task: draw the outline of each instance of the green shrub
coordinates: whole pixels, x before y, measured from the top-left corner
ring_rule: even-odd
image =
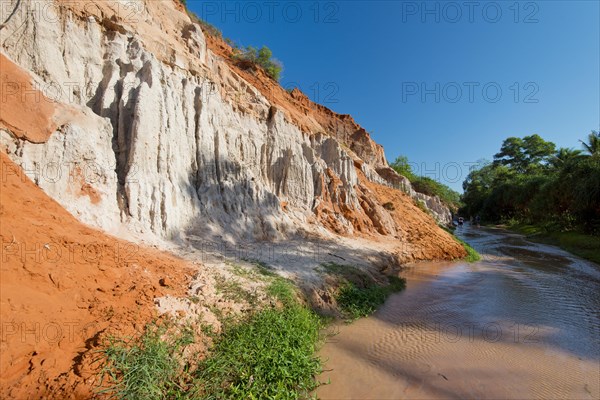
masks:
[[[139,339],[126,340],[114,338],[110,338],[104,350],[106,361],[101,373],[103,383],[107,378],[109,386],[99,390],[99,394],[107,394],[115,398],[149,400],[163,398],[171,398],[180,396],[190,378],[176,357],[185,346],[193,342],[193,334],[188,330],[175,334],[167,334],[167,325],[159,326],[151,324],[147,326],[144,335]]]
[[[452,210],[455,211],[461,206],[460,194],[449,187],[435,180],[425,176],[418,176],[413,172],[411,164],[406,156],[398,156],[389,166],[397,172],[397,173],[405,177],[410,181],[412,186],[415,191],[430,196],[438,196],[442,202]]]
[[[352,320],[367,316],[376,311],[379,306],[381,306],[390,295],[405,288],[406,282],[404,278],[390,276],[388,285],[384,286],[380,286],[376,284],[371,284],[365,287],[359,287],[356,283],[348,281],[340,287],[336,296],[336,300],[340,309],[346,318]]]
[[[267,307],[238,322],[232,319],[224,321],[222,335],[215,335],[210,326],[201,326],[202,331],[213,338],[214,344],[207,357],[198,363],[192,374],[192,366],[183,359],[183,348],[192,342],[191,330],[184,330],[179,334],[170,334],[166,328],[150,327],[141,338],[133,341],[112,340],[105,350],[106,363],[103,369],[104,376],[110,378],[111,386],[99,392],[120,399],[268,399],[290,399],[307,398],[318,385],[315,376],[321,372],[321,361],[315,354],[320,338],[323,321],[317,314],[297,302],[295,289],[291,282],[272,274],[262,263],[259,267],[259,273],[267,272],[264,277],[271,280],[266,292],[280,303],[281,307]]]
[[[283,67],[281,63],[272,57],[272,52],[268,47],[264,46],[260,49],[250,46],[243,48],[235,48],[233,55],[234,60],[238,61],[239,65],[243,67],[258,65],[272,78],[277,81],[279,81]]]
[[[199,365],[196,383],[197,395],[207,399],[229,398],[234,399],[294,399],[307,397],[318,385],[314,378],[321,370],[320,360],[314,356],[320,337],[320,331],[323,326],[322,319],[311,310],[297,303],[294,288],[290,282],[278,276],[267,288],[268,293],[283,304],[283,308],[270,308],[260,311],[245,322],[227,326],[208,358]]]

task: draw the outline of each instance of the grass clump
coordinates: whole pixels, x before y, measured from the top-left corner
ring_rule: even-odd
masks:
[[[458,239],[455,235],[455,238],[458,242],[462,244],[467,253],[467,255],[464,259],[465,261],[470,262],[475,262],[481,260],[481,257],[479,253],[467,243],[459,238]]]
[[[310,393],[318,386],[315,376],[321,372],[321,361],[315,354],[321,338],[320,332],[324,325],[324,320],[297,300],[296,289],[290,281],[278,276],[272,276],[273,272],[264,265],[257,265],[258,271],[263,271],[267,283],[266,292],[272,299],[271,305],[257,311],[243,318],[222,320],[222,334],[215,334],[211,326],[203,324],[199,328],[204,334],[211,337],[213,345],[204,360],[198,361],[198,356],[183,358],[184,347],[193,342],[193,332],[187,329],[179,330],[153,326],[149,327],[141,338],[132,341],[112,340],[104,351],[106,363],[103,369],[104,376],[110,378],[111,386],[102,390],[101,394],[108,394],[113,398],[128,399],[294,399],[310,397]]]
[[[393,203],[391,202],[387,202],[383,204],[383,208],[389,211],[394,211],[395,209],[395,207]]]
[[[472,247],[467,243],[455,235],[456,227],[447,227],[439,224],[440,228],[441,228],[452,235],[454,239],[462,245],[467,253],[467,256],[463,259],[468,262],[475,262],[481,260],[481,255]]]
[[[383,285],[365,272],[353,266],[333,263],[321,264],[327,273],[338,276],[341,280],[342,284],[338,289],[335,298],[342,314],[347,320],[353,320],[370,315],[380,306],[381,306],[390,295],[404,289],[406,284],[406,279],[394,276],[387,276],[387,284]]]
[[[210,357],[199,365],[197,379],[198,397],[210,399],[224,398],[243,399],[296,399],[308,396],[318,385],[313,377],[321,371],[320,360],[314,356],[319,339],[323,321],[312,311],[296,302],[294,289],[291,283],[281,278],[276,278],[269,286],[267,292],[283,304],[283,308],[269,308],[259,311],[246,322],[226,327],[222,336],[218,339]]]
[[[268,295],[277,300],[283,305],[287,307],[294,305],[296,301],[296,296],[295,291],[291,284],[287,281],[280,277],[276,277],[273,281],[266,289]]]
[[[548,244],[556,245],[571,253],[594,262],[600,265],[600,237],[576,232],[552,232],[538,239]]]
[[[242,286],[240,282],[233,280],[227,280],[221,277],[216,277],[216,286],[217,293],[222,295],[224,299],[232,301],[239,303],[245,301],[250,305],[254,305],[257,301],[257,297],[256,293],[251,292],[246,289]]]
[[[258,260],[254,260],[254,264],[259,274],[265,277],[277,278],[282,279],[276,272],[274,272],[273,268],[266,263],[262,261]]]
[[[424,201],[419,199],[415,199],[414,202],[415,204],[420,210],[429,215],[431,215],[431,212]]]
[[[176,334],[168,334],[166,325],[159,326],[152,324],[147,326],[144,334],[139,340],[124,340],[110,337],[104,351],[106,362],[102,369],[101,388],[98,393],[121,399],[134,399],[147,400],[166,398],[179,398],[187,386],[190,377],[185,367],[183,368],[176,355],[182,352],[184,347],[193,342],[193,334],[188,328]],[[109,382],[107,387],[102,384],[107,378]]]
[[[193,12],[188,8],[186,0],[180,0],[192,22],[196,23],[200,25],[203,31],[214,37],[222,38],[222,32],[218,28],[206,21],[200,18],[197,14]]]
[[[379,286],[374,284],[366,287],[360,287],[350,281],[340,287],[336,296],[336,300],[345,317],[352,320],[367,316],[376,311],[378,307],[382,305],[389,296],[404,289],[406,284],[405,279],[393,276],[390,276],[388,285],[384,286]]]
[[[253,265],[250,267],[243,267],[237,264],[229,264],[233,273],[239,276],[247,279],[265,281],[271,278],[275,278],[280,277],[274,270],[271,266],[264,262],[259,260],[248,258],[242,258],[242,260]]]

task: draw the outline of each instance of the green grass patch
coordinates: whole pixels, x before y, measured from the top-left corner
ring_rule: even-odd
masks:
[[[563,249],[583,258],[594,262],[600,265],[600,237],[574,232],[557,232],[548,234],[547,239],[549,240],[549,244],[553,244],[563,248]]]
[[[414,203],[420,210],[429,215],[431,215],[431,212],[424,201],[419,199],[416,199],[415,198]]]
[[[271,267],[263,261],[256,260],[255,259],[254,264],[259,274],[260,274],[265,277],[279,277],[272,267]]]
[[[464,248],[468,255],[463,259],[468,262],[475,262],[481,260],[481,255],[473,248],[467,243],[461,239],[456,236],[455,233],[456,228],[450,228],[440,225],[441,228],[451,234],[457,242],[459,242]]]
[[[342,282],[335,295],[336,301],[343,316],[349,321],[368,316],[377,310],[391,294],[398,292],[404,289],[406,284],[406,279],[394,276],[386,276],[388,282],[384,283],[380,283],[364,271],[350,265],[345,265],[334,263],[321,264],[323,268],[327,273],[338,277]]]
[[[340,264],[331,262],[321,264],[321,266],[326,273],[337,277],[343,280],[343,282],[350,282],[360,287],[365,287],[370,285],[375,284],[375,279],[370,275],[364,271],[354,266],[350,265]]]
[[[240,282],[233,280],[228,280],[222,277],[215,277],[215,286],[217,293],[222,295],[224,299],[240,303],[243,301],[247,302],[248,304],[252,306],[256,305],[257,301],[257,297],[256,293],[251,292],[244,288]]]
[[[347,319],[352,320],[367,316],[376,311],[378,307],[382,305],[389,296],[404,289],[406,285],[405,279],[397,277],[389,276],[389,285],[383,286],[379,286],[375,284],[364,287],[360,287],[350,281],[340,287],[336,296],[336,300],[342,312]]]
[[[281,304],[288,307],[293,305],[296,303],[297,299],[295,290],[291,283],[283,278],[277,276],[266,289],[267,294],[273,298],[278,300]]]
[[[324,327],[324,320],[314,312],[298,302],[295,287],[290,281],[278,276],[272,276],[269,267],[256,266],[269,274],[265,277],[269,281],[266,291],[278,305],[261,309],[240,319],[223,320],[223,332],[219,335],[214,334],[211,326],[203,325],[199,328],[213,339],[213,346],[204,360],[183,360],[182,356],[185,346],[193,342],[193,334],[187,328],[179,331],[155,326],[149,327],[141,338],[131,341],[111,340],[104,352],[106,361],[103,371],[104,379],[112,386],[103,388],[100,393],[119,399],[288,399],[308,398],[318,385],[315,376],[321,372],[321,360],[314,355],[321,340],[320,330]]]
[[[146,328],[144,335],[140,338],[127,340],[114,338],[109,338],[103,353],[106,360],[101,372],[102,377],[99,394],[108,395],[112,398],[149,400],[167,398],[180,398],[188,383],[191,379],[186,368],[182,366],[177,356],[185,346],[193,342],[193,334],[190,330],[186,329],[175,334],[167,332],[167,325],[158,326],[150,323]],[[108,385],[102,385],[107,380]]]
[[[236,264],[230,264],[232,267],[232,272],[240,276],[248,278],[263,280],[270,278],[275,278],[280,276],[274,271],[274,269],[265,262],[259,260],[247,258],[241,259],[246,262],[251,263],[253,268],[248,269],[240,266]]]
[[[552,245],[559,247],[571,253],[580,257],[594,262],[600,265],[600,237],[586,234],[580,232],[572,231],[558,232],[560,231],[552,231],[543,226],[520,223],[514,223],[506,226],[508,229],[524,235],[531,240],[540,243]]]
[[[321,318],[311,310],[297,303],[294,288],[290,282],[282,278],[275,278],[267,289],[268,293],[283,304],[283,308],[270,308],[261,310],[244,322],[227,326],[222,335],[217,341],[210,357],[199,365],[196,383],[197,392],[194,396],[209,399],[229,398],[234,399],[293,399],[309,397],[310,392],[318,386],[314,376],[321,372],[321,361],[314,355],[320,340],[320,331],[323,326]]]
[[[481,257],[479,253],[467,243],[461,239],[455,236],[455,238],[458,242],[462,244],[465,249],[467,253],[467,255],[464,259],[465,261],[470,262],[475,262],[481,260]]]
[[[514,223],[516,222],[510,223],[510,222],[505,226],[509,229],[527,236],[542,234],[546,230],[539,226],[528,224]]]

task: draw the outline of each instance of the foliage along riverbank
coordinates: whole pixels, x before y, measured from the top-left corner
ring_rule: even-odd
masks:
[[[128,339],[109,338],[99,359],[101,363],[101,380],[98,393],[120,399],[218,399],[222,398],[243,399],[289,399],[308,398],[320,383],[314,378],[322,371],[322,361],[315,355],[325,335],[324,330],[330,318],[322,316],[309,307],[294,284],[271,271],[265,264],[258,262],[250,270],[234,264],[233,269],[237,275],[263,282],[266,300],[239,316],[223,318],[221,332],[216,332],[211,325],[196,326],[192,323],[183,324],[172,318],[167,318],[148,325],[140,337]],[[372,314],[393,293],[405,289],[405,279],[392,276],[374,276],[353,266],[323,263],[321,271],[328,282],[333,284],[331,290],[343,318],[349,321]],[[245,294],[237,293],[243,298]]]
[[[508,229],[524,235],[530,240],[535,242],[557,246],[575,255],[593,262],[600,264],[600,236],[588,235],[580,232],[570,231],[563,232],[557,231],[548,231],[544,226],[518,223],[499,225],[499,227]]]
[[[481,260],[481,255],[472,247],[466,242],[455,235],[456,227],[451,227],[439,226],[445,230],[449,233],[453,235],[454,239],[458,241],[464,248],[467,253],[467,257],[463,260],[471,263]]]
[[[583,150],[577,150],[570,148],[556,148],[555,144],[535,135],[527,136],[522,138],[510,137],[504,141],[499,152],[494,157],[493,162],[483,162],[478,169],[471,171],[464,183],[463,206],[459,213],[473,217],[478,216],[487,223],[514,226],[538,226],[536,233],[543,233],[546,237],[571,248],[586,248],[588,240],[583,235],[600,236],[600,133],[593,131],[585,140],[580,140]]]

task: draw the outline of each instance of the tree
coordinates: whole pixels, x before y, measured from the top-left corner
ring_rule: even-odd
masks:
[[[507,138],[503,143],[499,153],[494,156],[494,163],[507,166],[521,173],[528,172],[533,168],[537,168],[546,164],[555,152],[555,144],[551,142],[546,141],[538,135],[534,134],[523,138],[511,137]]]
[[[525,165],[525,155],[523,151],[523,146],[524,144],[521,138],[514,137],[510,137],[505,139],[501,147],[500,152],[494,155],[494,163],[502,165],[505,165],[520,169]]]
[[[524,144],[523,148],[525,155],[526,153],[527,160],[530,165],[534,165],[543,163],[547,162],[550,157],[555,153],[556,147],[554,143],[545,140],[535,133],[534,135],[524,137],[523,140]]]
[[[600,154],[600,132],[592,130],[587,139],[587,143],[581,140],[580,141],[582,144],[586,152],[587,152],[591,155]]]
[[[415,178],[412,168],[406,156],[400,155],[395,160],[395,161],[390,164],[390,167],[394,169],[397,173],[411,180]]]
[[[470,216],[481,214],[480,216],[488,220],[495,220],[495,215],[499,212],[499,208],[490,201],[494,190],[504,185],[513,179],[514,173],[508,166],[496,164],[482,163],[480,168],[474,169],[470,172],[463,184],[463,188],[464,192],[461,199],[465,206],[460,212]]]
[[[580,159],[581,159],[582,155],[582,151],[570,148],[560,148],[550,160],[551,165],[556,169],[559,169],[569,163],[575,162]]]
[[[549,230],[567,230],[576,229],[593,234],[600,234],[600,155],[600,135],[593,130],[586,142],[582,142],[589,156],[585,156],[582,151],[566,148],[555,149],[555,145],[536,135],[520,138],[510,137],[503,141],[500,152],[496,154],[494,163],[472,171],[463,184],[464,193],[461,199],[465,205],[461,212],[470,215],[479,215],[484,219],[491,222],[519,222],[539,225]]]

